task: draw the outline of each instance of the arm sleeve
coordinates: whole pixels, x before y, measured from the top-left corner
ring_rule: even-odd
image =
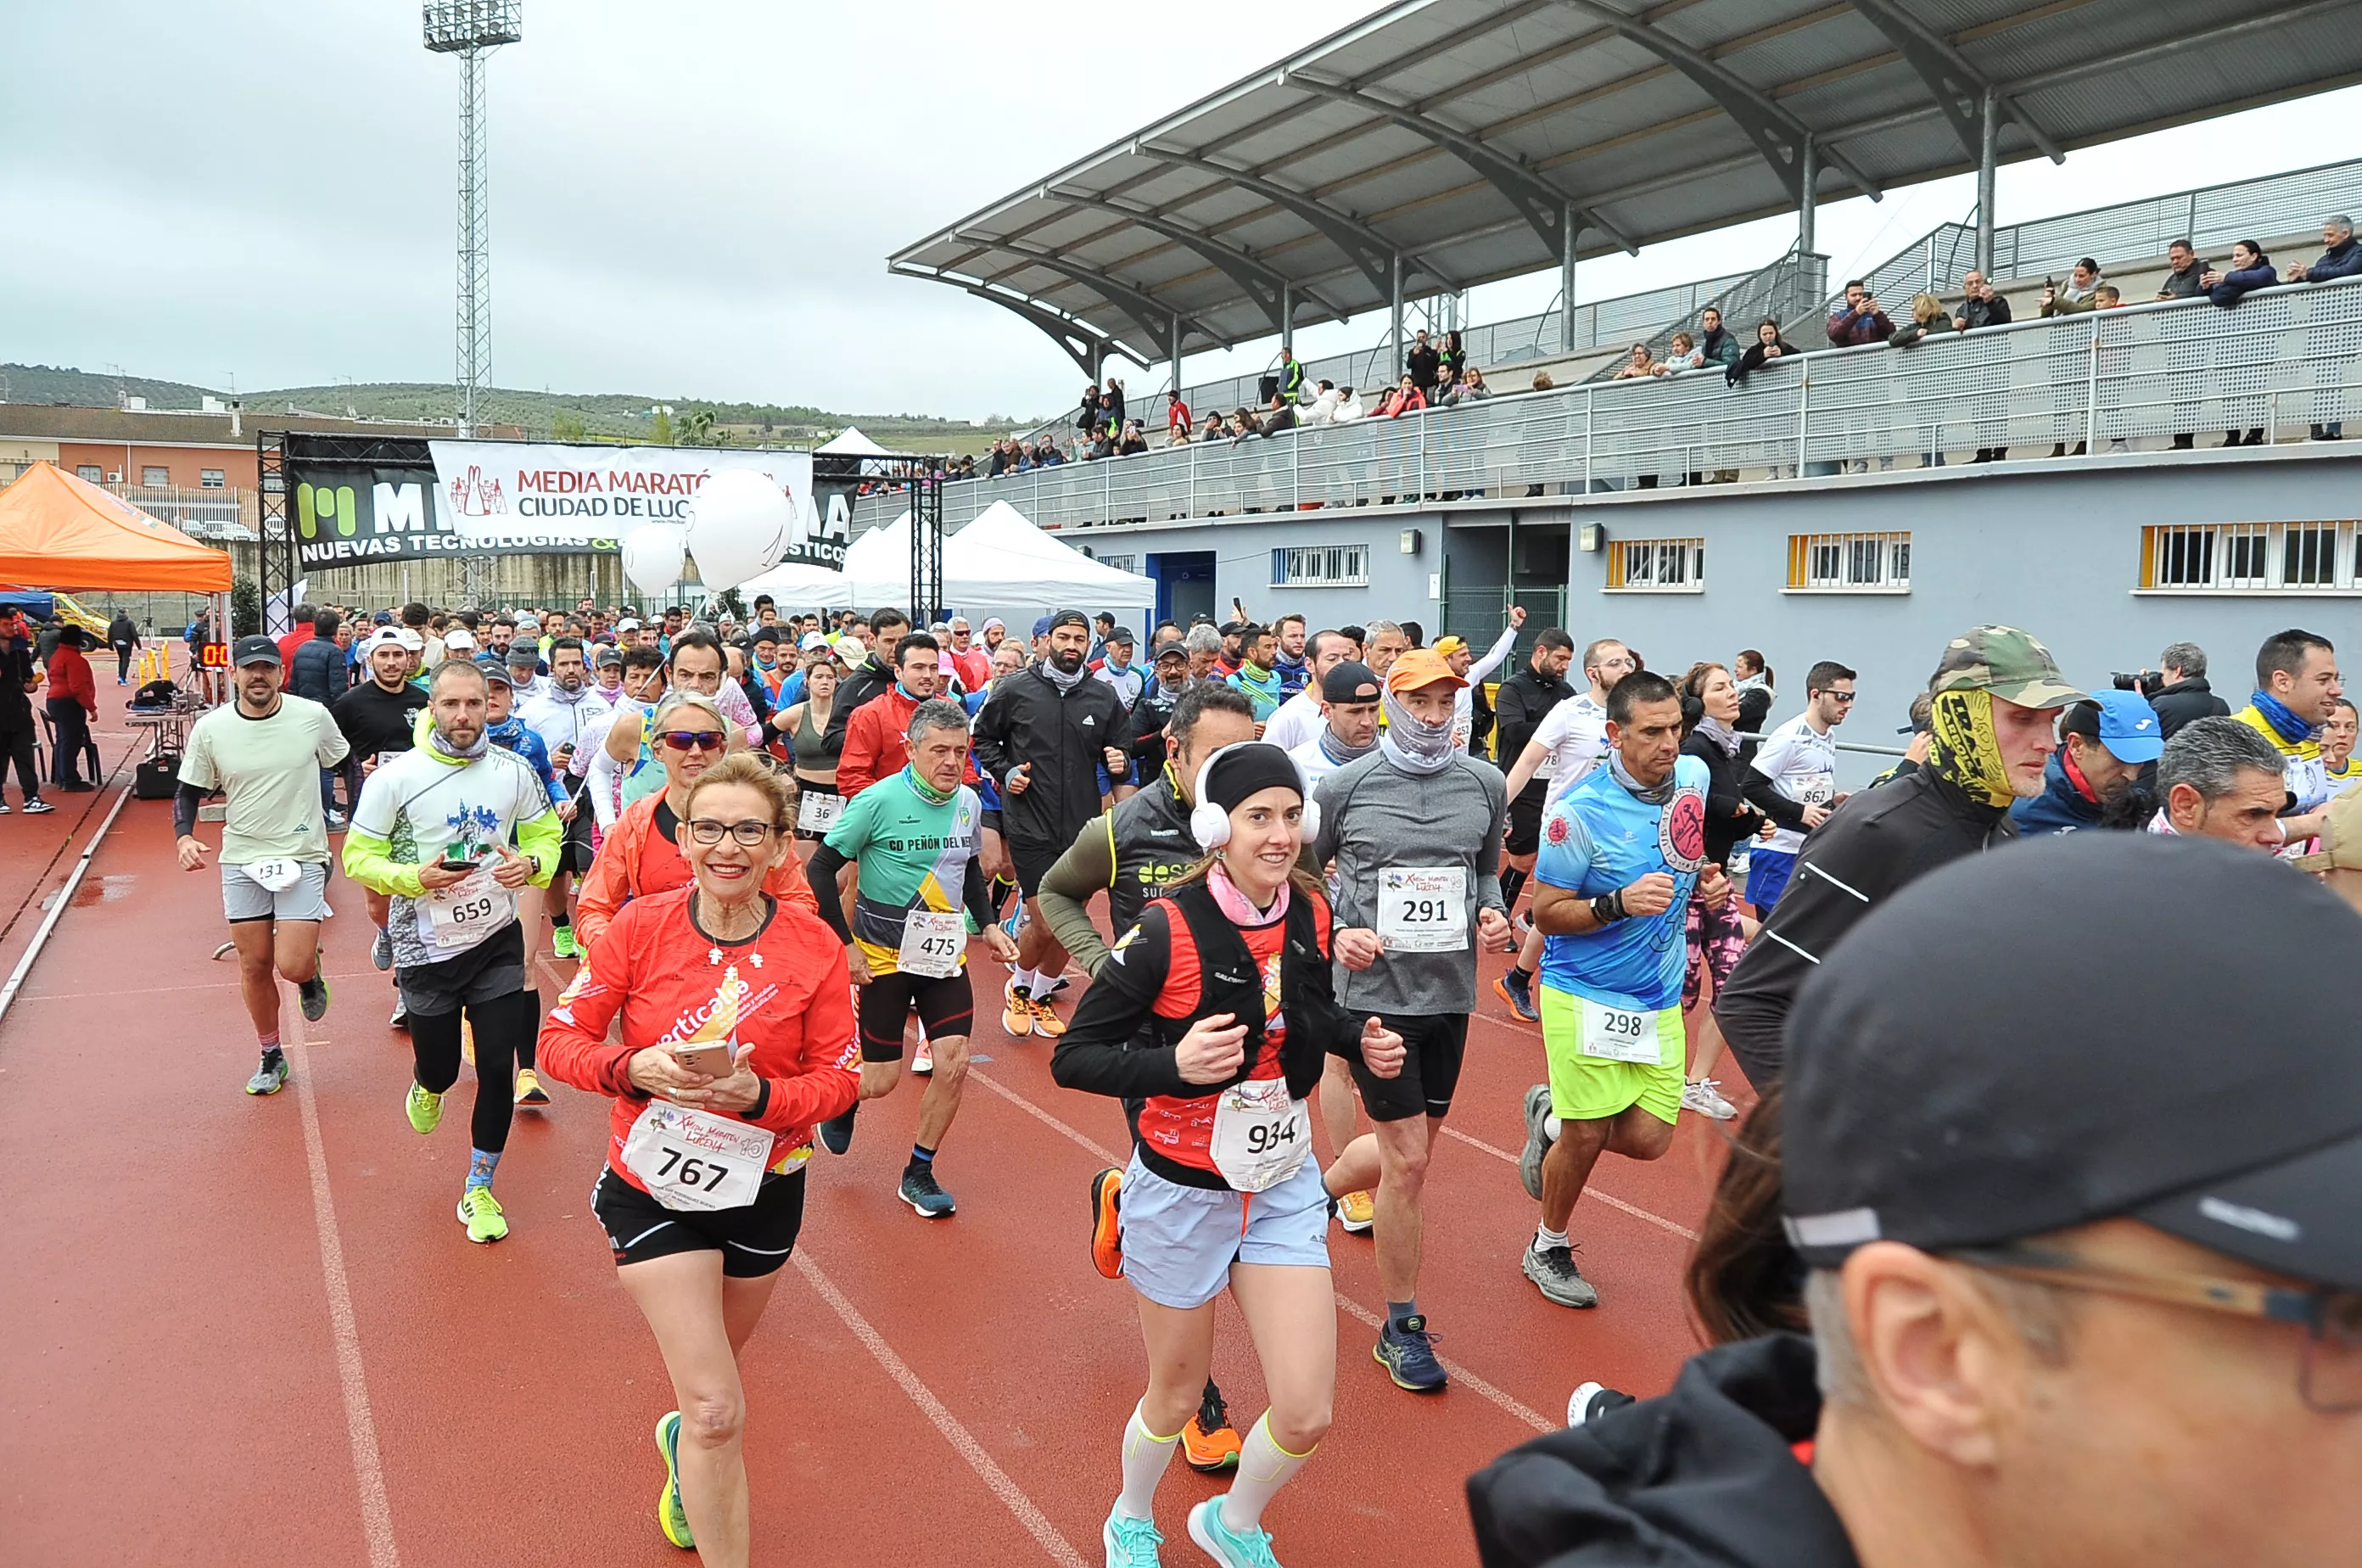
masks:
[[[1467,678],[1472,688],[1480,687],[1501,665],[1514,649],[1518,634],[1518,626],[1506,627],[1489,650],[1472,666]]]
[[[563,845],[564,825],[546,801],[537,814],[519,823],[516,831],[519,850],[532,861],[534,868],[530,880],[532,886],[546,889],[552,880]]]
[[[574,922],[579,944],[587,953],[603,934],[630,897],[627,846],[608,823],[609,837],[578,887]]]
[[[1490,814],[1489,824],[1475,858],[1476,890],[1479,908],[1498,911],[1506,916],[1508,911],[1500,886],[1499,867],[1507,823],[1507,793],[1495,793],[1501,782],[1498,775],[1488,774],[1485,781]]]
[[[579,969],[541,1024],[536,1048],[538,1069],[568,1087],[623,1099],[642,1098],[628,1078],[628,1065],[637,1048],[609,1039],[611,1029],[634,981],[629,944],[593,940],[587,943]]]
[[[1116,1098],[1144,1098],[1153,1095],[1189,1097],[1205,1091],[1180,1077],[1173,1046],[1135,1050],[1133,1036],[1151,1015],[1168,974],[1171,938],[1165,904],[1151,904],[1131,932],[1127,933],[1090,986],[1069,1027],[1053,1053],[1052,1075],[1060,1087]]]
[[[1805,832],[1803,818],[1804,808],[1781,792],[1772,778],[1758,767],[1749,768],[1743,779],[1742,791],[1746,801],[1783,828]]]
[[[183,782],[178,785],[173,799],[173,815],[176,838],[193,835],[197,825],[199,811],[206,793],[192,784]]]
[[[833,895],[838,890],[838,872],[849,862],[833,843],[822,840],[805,867],[806,877],[817,891],[824,889]],[[850,944],[854,937],[845,920],[841,896],[816,899],[818,915],[842,944]]]
[[[963,877],[962,899],[966,913],[980,930],[993,922],[995,917],[988,882],[984,876],[980,860],[972,855],[966,862]]]
[[[1076,839],[1043,877],[1039,889],[1040,912],[1056,939],[1094,980],[1107,963],[1108,948],[1087,908],[1093,895],[1112,886],[1116,869],[1110,814],[1103,813],[1087,823]]]
[[[416,866],[399,864],[392,859],[390,840],[367,833],[356,825],[348,828],[342,857],[343,867],[348,877],[372,891],[417,899],[425,896]],[[543,874],[541,880],[545,886],[548,878]]]

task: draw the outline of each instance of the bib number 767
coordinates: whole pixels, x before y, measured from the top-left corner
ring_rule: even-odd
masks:
[[[668,1143],[659,1143],[657,1177],[711,1193],[717,1190],[732,1173],[730,1165],[705,1160]]]

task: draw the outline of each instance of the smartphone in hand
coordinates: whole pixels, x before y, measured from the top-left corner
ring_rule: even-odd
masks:
[[[733,1048],[728,1042],[715,1042],[674,1047],[675,1060],[684,1068],[717,1079],[731,1077],[733,1069]]]

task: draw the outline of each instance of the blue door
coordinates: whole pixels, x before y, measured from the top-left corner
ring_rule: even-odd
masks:
[[[1195,614],[1213,615],[1216,602],[1216,557],[1213,551],[1152,554],[1146,558],[1146,574],[1157,582],[1156,613],[1160,619],[1171,619],[1186,630]]]

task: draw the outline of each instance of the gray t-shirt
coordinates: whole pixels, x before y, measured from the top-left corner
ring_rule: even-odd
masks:
[[[326,863],[330,854],[321,801],[320,769],[342,762],[349,748],[326,706],[293,694],[282,694],[279,707],[268,718],[252,718],[232,704],[208,712],[192,727],[178,774],[179,782],[207,792],[221,789],[227,796],[220,859],[226,865],[244,865],[280,857],[307,863]]]
[[[1499,770],[1461,755],[1437,775],[1414,775],[1396,767],[1380,750],[1349,764],[1321,780],[1314,790],[1321,818],[1314,853],[1324,864],[1332,862],[1335,925],[1387,931],[1379,905],[1387,870],[1455,868],[1464,876],[1463,946],[1433,952],[1390,947],[1365,971],[1335,966],[1337,998],[1349,1010],[1436,1015],[1468,1013],[1476,1000],[1475,916],[1483,908],[1506,911],[1499,884],[1498,865],[1506,812],[1505,781]],[[1431,915],[1432,911],[1397,909],[1397,914]]]

